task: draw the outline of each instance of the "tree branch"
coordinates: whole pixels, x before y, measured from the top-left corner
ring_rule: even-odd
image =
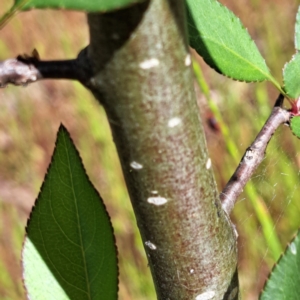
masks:
[[[25,85],[43,79],[65,79],[78,80],[86,86],[91,76],[89,65],[85,54],[86,50],[85,49],[81,51],[76,59],[65,60],[42,61],[36,56],[19,56],[14,59],[10,59],[0,62],[0,87],[4,87],[8,84],[21,85]]]
[[[286,110],[281,108],[283,100],[283,95],[279,95],[274,107],[270,116],[257,136],[252,144],[247,148],[245,153],[238,167],[221,193],[220,196],[223,208],[229,215],[232,210],[239,196],[242,192],[244,187],[249,180],[256,169],[262,161],[265,155],[265,151],[268,144],[272,136],[277,129],[280,125],[289,121],[290,117],[290,112]]]

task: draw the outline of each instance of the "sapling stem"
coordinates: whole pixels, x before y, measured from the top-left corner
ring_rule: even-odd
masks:
[[[282,94],[280,94],[275,104],[270,116],[264,125],[252,144],[247,148],[245,153],[240,162],[239,165],[220,195],[220,200],[221,200],[223,209],[229,214],[230,214],[239,196],[242,192],[246,184],[249,180],[256,169],[262,161],[265,155],[265,151],[268,144],[272,136],[277,129],[280,125],[289,121],[291,114],[290,112],[282,108],[281,108],[284,97]]]

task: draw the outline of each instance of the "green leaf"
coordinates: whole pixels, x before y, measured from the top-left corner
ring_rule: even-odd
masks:
[[[298,11],[296,16],[295,33],[295,46],[296,50],[300,50],[300,7],[299,5]]]
[[[91,12],[106,12],[119,9],[124,8],[138,2],[142,2],[145,0],[15,0],[13,7],[0,19],[0,28],[2,28],[7,21],[15,14],[19,11],[22,11],[36,8],[37,9],[60,9],[77,10]]]
[[[284,89],[288,96],[295,99],[299,97],[300,95],[300,54],[296,53],[292,58],[285,66],[283,70]]]
[[[299,6],[298,11],[296,16],[295,33],[295,43],[296,53],[289,62],[285,64],[283,71],[284,89],[287,95],[288,96],[295,99],[299,97],[300,95],[300,55],[298,51],[300,48],[300,8]]]
[[[26,10],[34,8],[45,9],[43,8],[61,9],[80,10],[92,12],[106,12],[112,10],[120,9],[128,6],[134,3],[141,2],[143,0],[29,0],[25,2],[23,6],[22,5],[22,10]],[[15,0],[15,5],[17,5],[24,0]]]
[[[275,265],[269,278],[260,297],[260,300],[288,299],[299,299],[300,291],[300,230],[294,240],[290,243],[285,252],[276,265]]]
[[[257,81],[270,80],[278,87],[279,85],[271,75],[269,70],[265,62],[247,31],[236,16],[232,12],[215,0],[187,0],[187,11],[188,29],[190,45],[202,56],[206,63],[220,73],[234,79],[248,82]]]
[[[292,118],[291,117],[290,123],[290,127],[294,135],[298,137],[299,139],[300,137],[300,116],[296,116]]]
[[[80,157],[66,129],[62,125],[59,130],[55,148],[51,163],[27,225],[27,234],[24,243],[22,257],[24,283],[30,300],[55,300],[70,299],[74,300],[95,299],[117,300],[118,282],[117,253],[113,231],[110,220],[102,200],[90,181],[85,171]]]

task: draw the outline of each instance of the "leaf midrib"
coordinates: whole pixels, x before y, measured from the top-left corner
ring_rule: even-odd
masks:
[[[83,239],[79,214],[79,209],[77,203],[78,202],[74,187],[73,175],[71,171],[71,164],[69,154],[67,150],[68,146],[66,142],[66,137],[64,132],[63,136],[66,147],[65,146],[66,151],[69,168],[68,168],[70,176],[71,186],[74,199],[75,206],[77,219],[79,236],[81,245],[81,252],[84,265],[84,269],[86,282],[87,289],[88,299],[91,299],[90,285],[89,282],[89,274],[87,268],[87,264],[86,257],[84,251],[83,243]]]

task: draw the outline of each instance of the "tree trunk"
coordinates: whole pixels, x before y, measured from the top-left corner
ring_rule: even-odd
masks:
[[[238,299],[239,295],[237,268],[237,256],[236,237],[229,218],[222,210],[209,159],[203,130],[193,88],[193,76],[186,34],[184,0],[154,0],[144,2],[113,13],[88,15],[91,41],[87,53],[94,75],[90,83],[91,90],[104,107],[108,117],[122,166],[124,175],[153,276],[158,299]]]

